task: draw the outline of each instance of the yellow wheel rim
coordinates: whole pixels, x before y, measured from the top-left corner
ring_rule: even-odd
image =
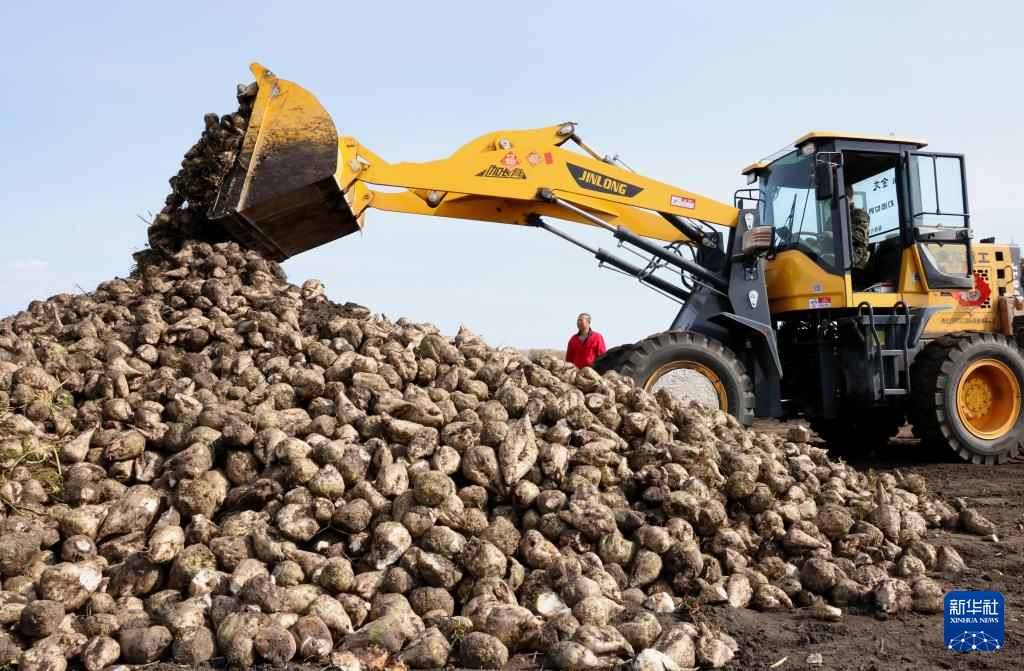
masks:
[[[644,386],[645,391],[651,392],[659,380],[666,374],[674,370],[685,369],[697,372],[710,382],[718,399],[719,409],[729,413],[729,403],[724,385],[719,377],[708,367],[697,362],[689,361],[675,361],[664,365],[655,371],[649,378]]]
[[[988,358],[973,362],[964,372],[958,384],[956,397],[958,414],[963,424],[971,433],[980,438],[990,440],[1001,438],[1015,425],[1021,411],[1021,390],[1019,382],[1011,369],[1001,361]]]

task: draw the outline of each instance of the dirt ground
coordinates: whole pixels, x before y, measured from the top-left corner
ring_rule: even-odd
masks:
[[[896,441],[867,453],[841,455],[848,463],[862,469],[922,474],[936,496],[945,499],[963,497],[999,527],[998,542],[960,533],[932,531],[928,542],[955,547],[969,568],[960,576],[934,575],[949,590],[993,590],[1001,593],[1005,601],[1005,648],[997,652],[953,652],[943,646],[943,615],[908,614],[882,620],[871,614],[846,614],[841,622],[829,623],[809,618],[805,612],[762,613],[747,609],[714,608],[700,614],[723,627],[741,643],[741,650],[726,669],[767,669],[784,658],[775,668],[791,671],[807,669],[866,670],[925,669],[1024,669],[1024,463],[990,467],[955,462],[914,440],[906,426]],[[815,652],[822,656],[821,666],[804,661]],[[760,429],[769,430],[776,427],[764,424]]]

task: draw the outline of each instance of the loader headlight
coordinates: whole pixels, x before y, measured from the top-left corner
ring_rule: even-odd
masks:
[[[756,256],[769,250],[771,246],[774,235],[774,226],[756,226],[748,230],[743,234],[741,250],[744,255],[751,256]]]

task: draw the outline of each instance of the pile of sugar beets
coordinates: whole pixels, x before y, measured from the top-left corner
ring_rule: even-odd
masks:
[[[745,430],[729,415],[647,393],[623,377],[490,347],[465,328],[452,339],[431,326],[371,315],[365,308],[328,302],[320,281],[291,286],[278,266],[236,245],[174,238],[197,222],[195,204],[214,191],[241,123],[207,116],[207,130],[188,158],[159,222],[163,243],[144,255],[130,277],[102,283],[92,294],[53,296],[0,323],[0,661],[16,660],[20,671],[63,671],[69,664],[96,671],[116,663],[224,661],[233,666],[315,660],[346,670],[437,667],[500,668],[512,654],[539,652],[538,663],[569,670],[628,664],[641,671],[720,667],[743,645],[693,611],[704,605],[765,610],[805,608],[815,617],[838,620],[848,612],[940,611],[944,590],[930,575],[964,568],[956,551],[927,542],[930,527],[959,528],[990,535],[992,524],[961,503],[936,500],[918,476],[867,475],[828,458],[799,426],[785,437]]]

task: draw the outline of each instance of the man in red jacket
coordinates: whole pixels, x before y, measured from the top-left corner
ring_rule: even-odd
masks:
[[[577,368],[584,368],[590,366],[596,358],[606,352],[606,348],[604,340],[600,333],[590,329],[591,317],[588,313],[581,313],[577,320],[578,333],[572,336],[568,344],[565,361],[573,363]]]

